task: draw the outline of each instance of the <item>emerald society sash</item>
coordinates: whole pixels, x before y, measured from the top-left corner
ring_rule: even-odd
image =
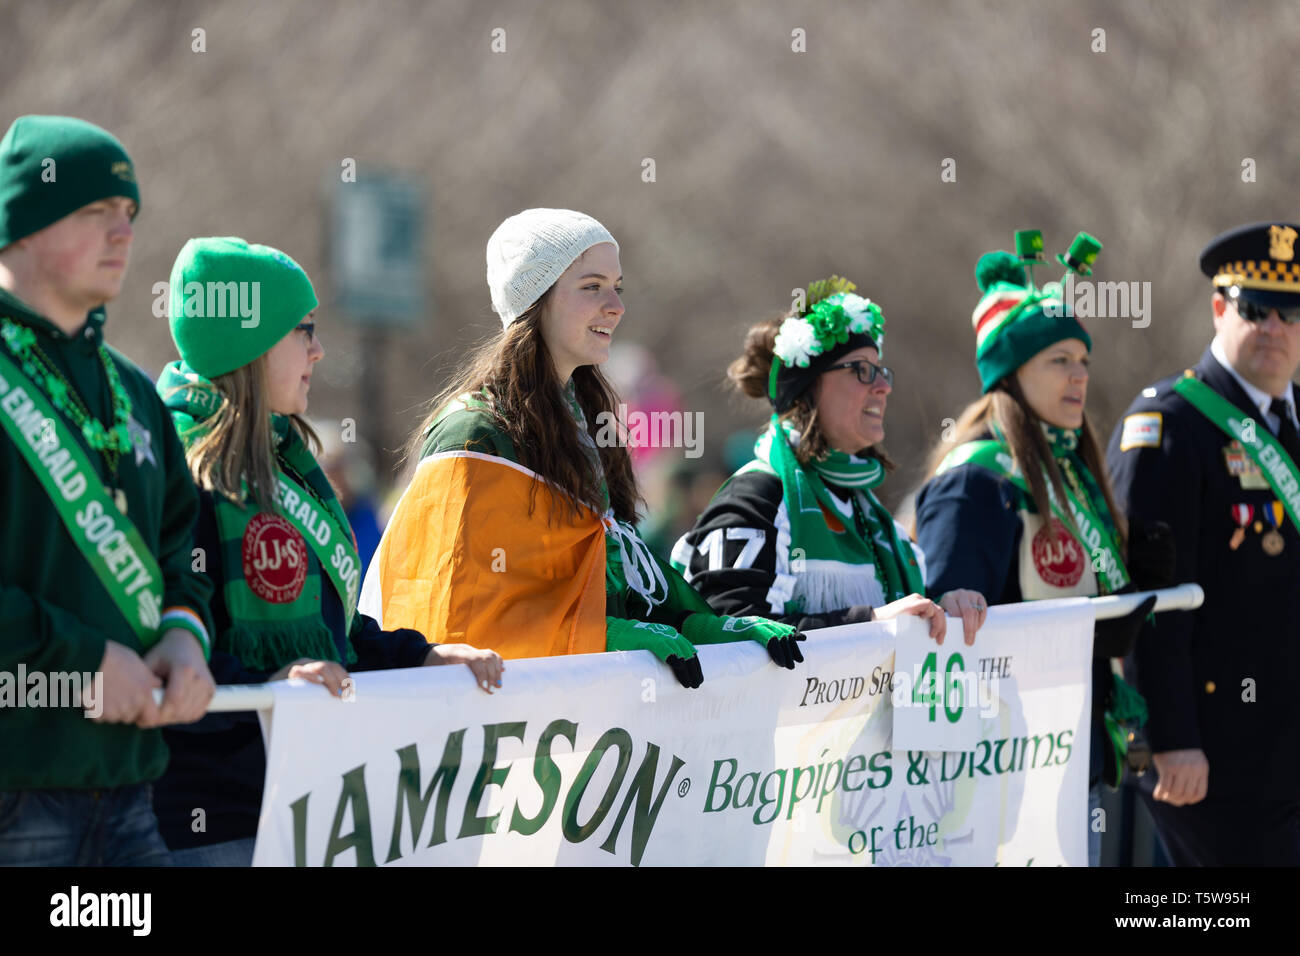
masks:
[[[1172,388],[1211,422],[1231,437],[1240,441],[1247,453],[1260,467],[1271,488],[1283,504],[1294,526],[1300,531],[1300,477],[1295,464],[1285,450],[1269,432],[1267,428],[1246,428],[1244,423],[1249,417],[1205,383],[1193,377],[1188,376],[1179,379]]]
[[[322,507],[306,489],[281,469],[279,473],[279,498],[285,518],[295,527],[315,553],[321,568],[333,585],[344,607],[346,629],[350,633],[356,612],[360,583],[361,563],[351,535],[330,510]]]
[[[1093,570],[1104,580],[1106,593],[1112,593],[1127,585],[1129,578],[1117,544],[1107,524],[1101,520],[1089,501],[1081,501],[1067,484],[1064,489],[1073,520],[1062,512],[1049,482],[1048,489],[1052,511],[1077,538],[1093,557]],[[1030,493],[1028,482],[1014,465],[1013,459],[1002,444],[993,440],[979,440],[966,443],[953,450],[944,460],[937,470],[936,475],[969,462],[1007,479],[1026,493]]]
[[[48,495],[73,540],[146,650],[158,641],[163,597],[162,573],[155,558],[132,521],[117,508],[98,477],[91,462],[62,419],[8,356],[0,352],[0,422]]]

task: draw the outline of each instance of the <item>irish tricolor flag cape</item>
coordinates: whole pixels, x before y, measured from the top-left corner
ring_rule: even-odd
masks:
[[[494,649],[507,659],[605,651],[605,528],[596,513],[587,510],[579,523],[548,524],[551,490],[542,478],[531,516],[528,501],[535,473],[502,457],[468,451],[434,452],[421,460],[384,533],[363,582],[359,608],[386,628],[412,627],[437,643],[463,643]]]

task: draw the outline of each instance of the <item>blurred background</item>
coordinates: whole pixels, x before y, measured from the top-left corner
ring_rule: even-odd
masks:
[[[402,480],[397,452],[467,347],[499,330],[484,280],[484,243],[501,219],[529,206],[575,207],[599,218],[620,241],[628,307],[609,369],[632,408],[703,413],[700,451],[643,448],[635,455],[648,505],[647,533],[666,550],[746,453],[767,408],[727,393],[723,375],[750,324],[788,309],[794,289],[833,272],[850,277],[887,315],[884,360],[898,375],[887,413],[887,447],[902,466],[881,490],[895,509],[919,480],[922,458],[979,388],[973,362],[974,262],[984,250],[1010,247],[1016,228],[1043,229],[1050,260],[1082,229],[1103,240],[1095,279],[1152,284],[1147,328],[1121,318],[1090,319],[1095,352],[1088,408],[1105,435],[1142,386],[1194,363],[1210,340],[1209,285],[1196,268],[1198,251],[1211,236],[1244,221],[1294,218],[1300,131],[1288,125],[1300,96],[1300,6],[1247,0],[1160,2],[872,2],[493,2],[16,2],[0,1],[0,125],[24,113],[76,114],[114,131],[135,159],[143,203],[125,292],[109,309],[108,339],[155,375],[176,354],[154,301],[180,246],[193,235],[236,235],[284,249],[308,270],[323,301],[317,320],[327,354],[315,377],[311,400],[363,538],[376,536]]]

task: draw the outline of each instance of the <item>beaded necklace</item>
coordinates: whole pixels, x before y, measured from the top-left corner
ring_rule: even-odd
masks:
[[[9,351],[18,359],[24,372],[60,412],[74,424],[92,449],[99,451],[105,462],[109,476],[115,476],[120,455],[133,448],[127,423],[131,412],[131,402],[123,387],[115,366],[104,347],[100,346],[97,351],[112,393],[113,425],[106,427],[88,411],[77,392],[39,346],[34,331],[6,317],[0,319],[0,335]]]

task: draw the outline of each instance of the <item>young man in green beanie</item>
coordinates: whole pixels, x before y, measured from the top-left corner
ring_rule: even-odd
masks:
[[[207,665],[210,584],[191,570],[192,531],[198,500],[178,439],[148,377],[103,341],[104,304],[118,295],[127,266],[140,197],[131,160],[115,137],[90,123],[64,116],[23,116],[0,139],[0,490],[4,517],[0,555],[0,816],[0,865],[160,865],[170,862],[151,807],[150,782],[161,775],[169,757],[159,727],[201,718],[215,690]],[[78,701],[29,690],[83,687]],[[161,706],[152,697],[157,687],[166,688]]]

